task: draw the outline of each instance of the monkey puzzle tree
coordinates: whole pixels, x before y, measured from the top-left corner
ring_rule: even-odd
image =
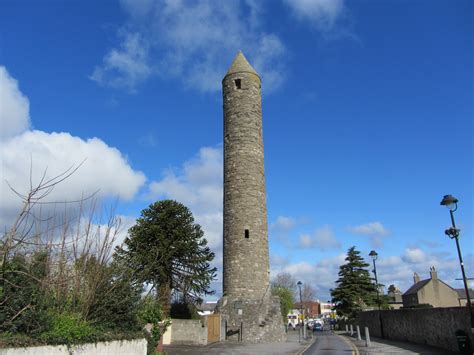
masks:
[[[179,292],[187,300],[199,300],[201,295],[212,294],[208,289],[216,273],[216,268],[211,268],[210,263],[214,259],[214,254],[207,245],[207,241],[199,224],[195,223],[193,216],[189,209],[179,202],[167,200],[154,203],[142,211],[134,226],[129,229],[129,235],[125,240],[123,246],[116,249],[116,257],[123,260],[131,270],[136,282],[149,284],[155,290],[165,316],[169,315],[172,291]]]
[[[335,289],[331,290],[332,300],[335,304],[335,309],[339,315],[347,317],[351,319],[355,318],[356,314],[362,310],[368,305],[373,305],[376,292],[375,286],[372,282],[369,272],[366,268],[369,266],[360,255],[353,245],[349,250],[345,259],[346,263],[340,266],[339,277],[336,282],[337,286]]]

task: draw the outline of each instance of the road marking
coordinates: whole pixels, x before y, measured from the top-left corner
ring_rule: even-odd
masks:
[[[311,347],[316,340],[316,338],[313,339],[313,337],[312,337],[312,341],[303,349],[295,353],[297,354],[294,355],[300,355],[302,354]]]
[[[351,347],[352,351],[351,355],[360,355],[358,349],[353,342],[349,340],[345,337],[338,334],[334,333],[336,335],[341,338],[342,338],[343,341]]]

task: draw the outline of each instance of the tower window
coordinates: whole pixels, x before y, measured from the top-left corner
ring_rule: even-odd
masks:
[[[241,89],[241,79],[236,79],[234,80],[235,84],[235,85],[237,89]]]
[[[245,229],[245,233],[243,234],[245,234],[245,238],[247,238],[248,240],[249,236],[249,230],[247,229]]]

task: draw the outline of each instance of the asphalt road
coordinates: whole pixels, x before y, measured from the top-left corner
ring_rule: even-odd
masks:
[[[305,355],[310,355],[314,354],[323,355],[328,355],[347,354],[349,355],[358,353],[356,347],[351,344],[349,340],[347,340],[342,337],[337,335],[330,331],[326,330],[322,332],[315,332],[313,336],[316,338],[310,347],[305,350],[302,354]]]

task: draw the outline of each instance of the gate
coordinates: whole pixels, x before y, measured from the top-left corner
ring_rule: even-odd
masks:
[[[208,344],[211,343],[220,341],[220,330],[221,326],[220,321],[220,315],[218,314],[212,314],[207,316],[208,332]]]

